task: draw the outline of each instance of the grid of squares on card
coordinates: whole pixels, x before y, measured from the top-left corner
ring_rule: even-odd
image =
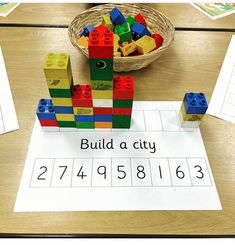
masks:
[[[2,116],[1,104],[0,106],[0,133],[4,132],[5,130],[4,123],[3,114]]]
[[[221,110],[221,112],[230,116],[234,116],[235,118],[235,64],[234,64],[230,78],[229,82],[225,95]]]
[[[88,187],[191,187],[195,186],[200,187],[204,187],[213,186],[207,162],[205,158],[201,157],[187,158],[183,157],[181,158],[37,158],[35,159],[29,186],[32,187]]]
[[[61,131],[68,131],[66,132],[75,131],[133,131],[139,131],[137,132],[145,131],[143,132],[150,131],[156,131],[175,132],[194,131],[198,131],[198,129],[192,128],[181,128],[178,113],[180,112],[177,110],[133,110],[132,120],[131,127],[130,129],[83,129],[69,128],[47,127],[42,127],[42,131],[56,132]]]

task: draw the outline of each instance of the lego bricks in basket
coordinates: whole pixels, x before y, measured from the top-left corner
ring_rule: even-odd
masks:
[[[88,57],[88,44],[91,40],[95,41],[95,36],[90,37],[90,32],[97,26],[101,24],[105,25],[114,35],[114,45],[113,49],[114,65],[114,72],[137,70],[146,67],[155,60],[159,58],[164,51],[169,47],[174,37],[174,27],[168,18],[156,10],[145,5],[125,4],[105,4],[103,5],[99,5],[83,12],[74,19],[69,27],[69,36],[73,45],[86,56]]]

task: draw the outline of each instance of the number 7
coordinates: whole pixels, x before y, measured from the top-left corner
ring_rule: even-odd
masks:
[[[60,181],[62,179],[64,174],[65,174],[66,171],[68,166],[59,166],[59,168],[64,168],[64,169],[60,178]]]

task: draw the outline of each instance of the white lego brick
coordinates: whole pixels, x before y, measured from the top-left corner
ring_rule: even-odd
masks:
[[[93,107],[113,107],[113,100],[111,99],[93,99]]]

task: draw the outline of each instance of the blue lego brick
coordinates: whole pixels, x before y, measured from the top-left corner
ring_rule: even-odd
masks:
[[[93,25],[89,25],[84,28],[82,33],[81,36],[89,37],[90,32],[93,30],[94,26]]]
[[[188,114],[205,114],[208,107],[208,106],[205,95],[202,93],[195,93],[189,92],[191,93],[186,93],[184,98],[184,102],[185,112]]]
[[[145,26],[137,22],[136,22],[131,26],[131,30],[134,37],[134,39],[138,39],[138,37],[141,37],[145,35],[151,36],[151,34]]]
[[[113,24],[120,25],[124,24],[126,21],[125,17],[122,14],[119,9],[115,7],[115,9],[114,7],[110,13],[110,17],[113,23]]]
[[[94,115],[94,121],[97,122],[112,122],[112,115]]]
[[[38,105],[36,113],[39,120],[56,120],[54,107],[51,100],[49,99],[40,99]]]
[[[94,122],[94,116],[92,115],[75,115],[75,121],[78,122]]]
[[[74,112],[73,111],[73,107],[67,106],[54,106],[55,113],[66,114],[73,114]]]

